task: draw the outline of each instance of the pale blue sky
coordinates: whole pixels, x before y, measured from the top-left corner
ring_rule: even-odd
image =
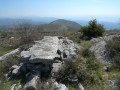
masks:
[[[0,17],[13,17],[28,16],[32,16],[49,17],[60,17],[58,18],[67,17],[81,17],[85,16],[90,17],[115,17],[119,18],[120,16],[120,0],[0,0]]]

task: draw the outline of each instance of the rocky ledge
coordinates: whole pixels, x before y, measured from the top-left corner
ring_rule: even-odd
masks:
[[[21,59],[18,65],[15,65],[11,67],[7,76],[9,80],[18,79],[25,77],[26,79],[26,84],[24,86],[24,90],[37,90],[37,85],[40,78],[41,77],[48,77],[50,74],[52,79],[53,78],[55,77],[55,73],[57,72],[64,62],[65,59],[72,58],[74,60],[76,57],[78,52],[81,47],[74,43],[66,37],[56,36],[45,36],[42,40],[39,41],[35,41],[35,43],[32,47],[27,50],[22,51],[20,55]],[[65,90],[67,90],[66,88]]]

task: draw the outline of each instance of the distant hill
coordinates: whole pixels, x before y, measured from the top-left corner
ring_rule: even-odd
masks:
[[[75,30],[79,30],[81,27],[81,25],[75,22],[62,19],[57,19],[59,20],[56,20],[48,24],[42,25],[39,26],[39,29],[42,29],[44,31],[64,31]]]
[[[56,18],[48,17],[24,17],[20,18],[0,18],[0,26],[6,26],[4,25],[8,26],[21,23],[26,22],[27,22],[33,25],[46,24],[47,24],[55,20],[58,20]]]
[[[57,18],[51,17],[23,17],[21,18],[0,18],[0,30],[8,30],[8,28],[10,28],[15,25],[26,22],[27,23],[28,23],[32,26],[43,24],[47,24],[55,20],[57,20]]]

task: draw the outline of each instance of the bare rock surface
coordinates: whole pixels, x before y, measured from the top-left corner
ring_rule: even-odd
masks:
[[[113,38],[120,37],[120,35],[111,35],[107,36],[101,37],[91,39],[91,40],[94,44],[90,49],[93,53],[94,51],[94,53],[96,57],[100,62],[105,63],[110,66],[110,61],[111,63],[112,57],[110,56],[110,52],[106,49],[106,45],[107,45],[106,41],[113,40]]]
[[[110,36],[104,36],[103,39],[107,40],[105,41],[111,40],[116,37],[120,37],[120,35],[108,35]]]
[[[55,59],[61,59],[70,57],[71,58],[75,58],[76,54],[79,49],[79,47],[70,40],[65,37],[61,37],[61,38],[57,36],[45,36],[44,39],[43,39],[39,41],[35,41],[35,46],[34,44],[31,48],[30,47],[28,51],[22,51],[21,54],[21,59],[27,61],[25,62],[34,63],[41,63],[39,62],[45,63],[54,62]]]
[[[28,49],[30,50],[21,52],[21,56],[23,60],[28,60],[29,58],[29,62],[32,63],[38,63],[43,62],[41,63],[45,62],[49,61],[48,62],[53,60],[55,57],[59,57],[60,56],[56,53],[58,49],[58,45],[59,39],[56,37],[46,37],[48,36],[44,37],[41,41],[37,41],[36,40],[35,45],[32,45],[34,46]]]
[[[108,62],[109,60],[110,62],[110,58],[109,53],[106,48],[106,46],[105,48],[106,42],[104,41],[100,41],[96,43],[94,43],[94,45],[89,49],[93,52],[94,52],[95,55],[98,60],[104,63]]]
[[[90,49],[90,51],[94,52],[95,55],[98,60],[103,63],[109,64],[111,60],[111,58],[110,54],[106,48],[107,43],[106,42],[104,39],[105,38],[99,37],[101,38],[94,38],[91,40],[94,44]]]

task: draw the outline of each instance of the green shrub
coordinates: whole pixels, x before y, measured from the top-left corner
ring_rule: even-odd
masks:
[[[80,55],[84,57],[91,57],[89,56],[93,55],[89,50],[89,48],[84,48],[84,49],[80,51]]]
[[[80,46],[84,47],[85,48],[90,48],[93,44],[94,43],[89,40],[80,40]]]
[[[99,24],[97,24],[97,20],[95,19],[90,21],[89,20],[89,25],[87,26],[82,27],[81,30],[84,36],[88,36],[89,38],[93,37],[102,36],[102,34],[103,34],[105,30],[103,25]]]

